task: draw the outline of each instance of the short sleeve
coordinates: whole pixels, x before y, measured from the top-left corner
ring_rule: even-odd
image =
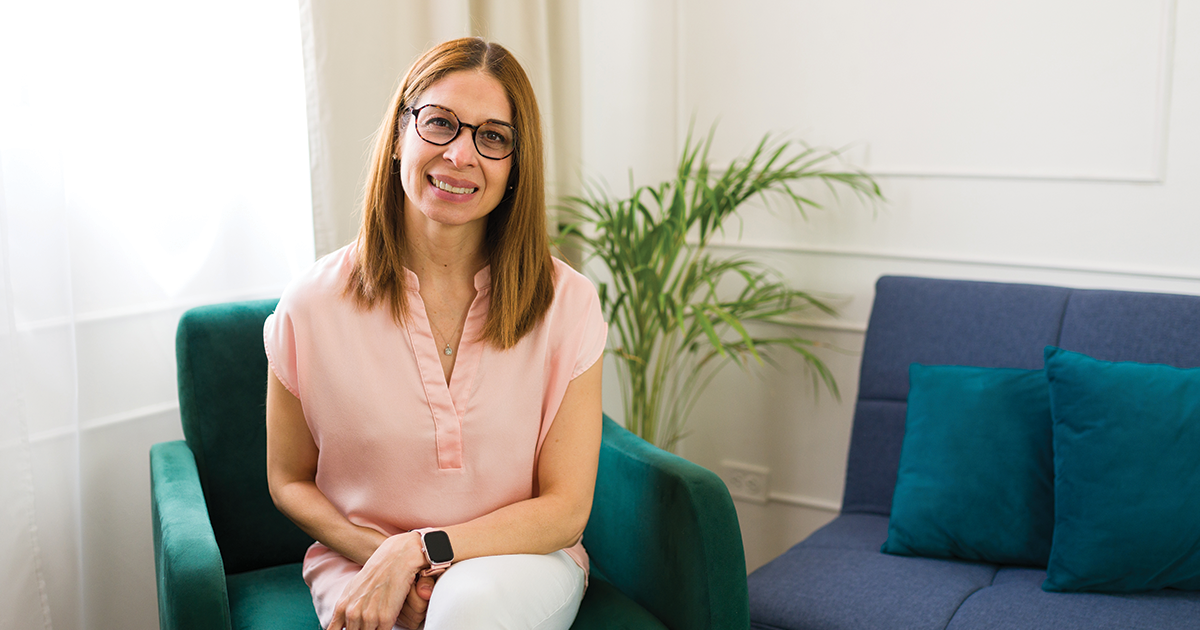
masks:
[[[263,334],[266,353],[271,370],[290,393],[299,398],[300,394],[297,385],[297,345],[294,325],[289,312],[283,306],[285,302],[281,301],[281,305],[265,321]]]
[[[571,379],[578,377],[595,363],[602,355],[607,340],[608,326],[603,318],[597,293],[594,286],[587,279],[582,280],[588,284],[589,289],[586,293],[588,297],[585,309],[582,314],[583,326],[583,335],[572,373]]]

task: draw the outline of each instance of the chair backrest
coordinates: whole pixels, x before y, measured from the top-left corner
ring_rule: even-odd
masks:
[[[1042,369],[1044,346],[1055,345],[1104,360],[1160,363],[1182,367],[1200,366],[1200,296],[1192,296],[1097,290],[1078,290],[1048,286],[885,276],[877,282],[875,300],[865,339],[842,511],[889,515],[904,431],[908,385],[908,366],[913,363]]]
[[[210,517],[227,574],[301,561],[312,540],[276,509],[269,495],[266,478],[265,394],[268,367],[262,333],[265,319],[274,310],[277,299],[197,307],[185,313],[179,323],[176,341],[178,384],[184,438],[194,454]]]

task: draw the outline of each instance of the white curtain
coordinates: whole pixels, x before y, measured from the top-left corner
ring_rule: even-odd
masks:
[[[473,34],[503,43],[519,57],[537,88],[548,140],[551,195],[575,189],[579,168],[578,10],[576,1],[534,0],[214,0],[204,3],[171,3],[158,0],[0,0],[0,585],[0,629],[148,629],[158,627],[149,505],[148,450],[151,443],[181,438],[175,389],[174,332],[180,314],[193,305],[277,295],[292,276],[321,254],[353,239],[366,150],[398,77],[419,52],[444,39]]]
[[[310,184],[300,23],[296,0],[212,0],[198,4],[151,0],[0,0],[0,586],[0,629],[155,629],[157,616],[149,501],[148,448],[155,442],[180,438],[174,368],[174,330],[180,314],[193,305],[277,295],[290,278],[313,260]]]

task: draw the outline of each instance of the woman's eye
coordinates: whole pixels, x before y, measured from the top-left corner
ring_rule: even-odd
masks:
[[[453,127],[453,123],[449,120],[445,118],[441,117],[427,119],[425,125],[431,127],[438,127],[449,128]]]

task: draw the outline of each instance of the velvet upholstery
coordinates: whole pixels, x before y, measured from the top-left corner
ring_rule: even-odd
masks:
[[[313,541],[275,508],[268,493],[266,472],[265,396],[268,365],[263,347],[262,322],[274,310],[276,299],[189,310],[183,315],[177,331],[176,350],[181,419],[186,442],[192,451],[226,573],[239,573],[296,561]]]
[[[745,628],[749,624],[744,557],[736,511],[726,487],[717,475],[680,457],[663,452],[606,418],[599,468],[603,479],[597,482],[594,503],[621,508],[593,510],[583,538],[595,570],[614,583],[671,628]]]
[[[153,445],[150,452],[152,513],[161,630],[246,628],[317,629],[318,623],[298,565],[311,540],[274,508],[267,490],[265,474],[265,395],[267,368],[261,328],[277,302],[270,300],[199,307],[182,316],[177,335],[177,359],[182,423],[186,440]],[[668,629],[673,630],[747,628],[749,623],[744,555],[736,513],[725,486],[713,473],[645,443],[606,418],[595,497],[584,540],[593,561],[593,577],[573,628]]]
[[[909,388],[908,371],[912,363],[1031,369],[1042,369],[1044,347],[1052,345],[1108,361],[1159,363],[1185,368],[1200,366],[1200,297],[909,277],[880,278],[865,339],[841,514],[829,524],[748,576],[752,627],[762,630],[889,628],[974,630],[987,629],[1198,628],[1200,600],[1195,592],[1166,589],[1139,594],[1049,593],[1041,589],[1047,571],[983,563],[889,556],[878,550],[886,535],[904,435]]]
[[[898,555],[970,560],[1039,567],[1046,567],[1054,528],[1054,465],[1050,398],[1045,370],[914,365],[910,369],[910,389],[902,454],[884,552]]]
[[[284,630],[318,628],[319,622],[312,605],[311,594],[303,579],[296,579],[301,573],[301,563],[291,563],[227,576],[227,580],[232,626],[235,630]]]
[[[1053,438],[1055,495],[1053,541],[1044,588],[1051,591],[1144,592],[1168,587],[1196,591],[1200,586],[1200,368],[1183,369],[1160,364],[1104,361],[1050,346],[1045,352],[1053,411]]]

